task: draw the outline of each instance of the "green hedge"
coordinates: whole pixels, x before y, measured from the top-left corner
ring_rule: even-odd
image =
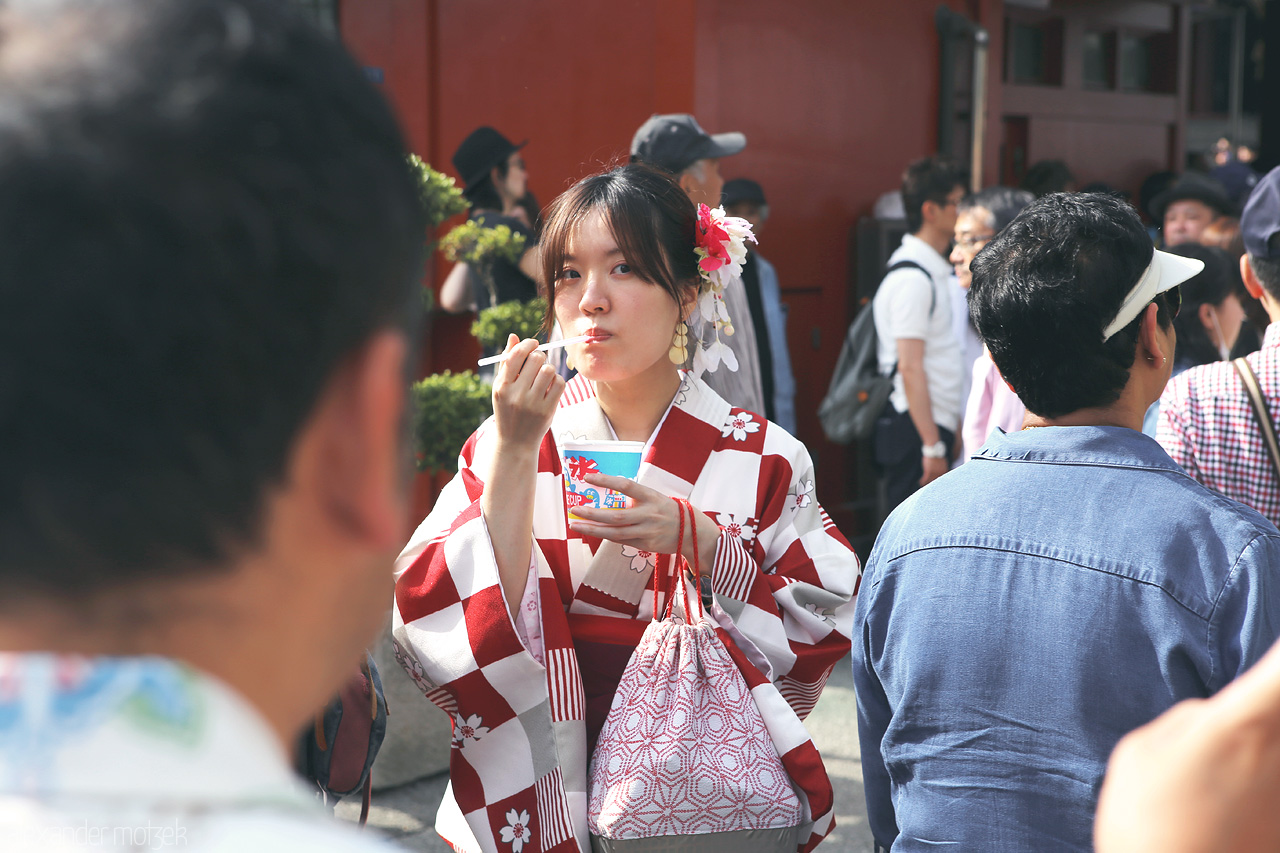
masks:
[[[410,154],[409,161],[411,168],[418,178],[420,198],[430,226],[434,227],[451,217],[463,212],[467,209],[467,202],[453,179],[435,170],[417,156]]]
[[[528,302],[513,301],[489,307],[479,312],[477,319],[473,322],[470,332],[485,348],[505,348],[508,334],[514,333],[522,340],[528,338],[540,338],[541,327],[547,307],[546,298],[536,297]]]
[[[504,224],[490,227],[485,225],[482,217],[475,220],[470,220],[452,229],[440,242],[440,248],[448,260],[455,262],[462,261],[474,267],[500,258],[512,264],[518,263],[524,251],[526,240],[524,235],[513,232],[510,227]]]
[[[422,471],[456,472],[458,455],[471,433],[492,414],[491,386],[469,370],[457,374],[447,371],[430,376],[413,385],[414,419],[414,439],[417,468]]]

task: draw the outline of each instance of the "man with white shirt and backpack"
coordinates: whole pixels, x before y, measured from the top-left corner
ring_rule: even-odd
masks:
[[[953,270],[948,254],[957,215],[957,204],[967,192],[963,172],[944,158],[932,157],[913,162],[904,173],[902,190],[909,231],[889,260],[888,270],[873,300],[880,373],[894,377],[889,402],[874,428],[873,445],[886,487],[887,510],[892,510],[909,495],[948,470],[963,407],[960,347],[953,330],[948,279]]]

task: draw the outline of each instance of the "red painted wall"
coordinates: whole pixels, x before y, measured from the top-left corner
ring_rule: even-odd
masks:
[[[434,21],[434,3],[430,0],[342,0],[340,24],[344,43],[364,64],[381,70],[383,74],[383,90],[396,107],[411,148],[421,155],[429,151],[432,141],[431,132],[436,105],[432,96],[432,67],[430,47]]]

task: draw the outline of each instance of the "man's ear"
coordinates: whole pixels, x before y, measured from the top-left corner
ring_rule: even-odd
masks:
[[[699,187],[697,180],[688,169],[680,173],[678,177],[678,184],[683,191],[692,198],[692,195]]]
[[[345,358],[332,375],[295,449],[292,474],[296,483],[306,486],[325,538],[363,550],[380,552],[400,548],[406,534],[407,486],[406,421],[407,387],[405,367],[408,346],[404,334],[386,329],[375,334]]]
[[[1163,367],[1165,361],[1173,358],[1172,347],[1167,345],[1160,334],[1161,329],[1158,319],[1158,308],[1153,302],[1144,309],[1140,326],[1139,349],[1135,359],[1148,358],[1156,367]]]
[[[939,214],[941,207],[937,202],[930,200],[925,200],[921,206],[921,219],[923,223],[932,224]]]
[[[1247,292],[1255,299],[1262,300],[1263,287],[1252,267],[1248,254],[1243,254],[1240,259],[1240,268],[1241,276]]]

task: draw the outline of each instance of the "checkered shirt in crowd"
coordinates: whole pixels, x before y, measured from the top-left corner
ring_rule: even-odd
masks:
[[[1280,489],[1246,390],[1232,362],[1209,363],[1186,371],[1170,381],[1161,398],[1157,440],[1177,463],[1198,481],[1228,497],[1255,508],[1274,524],[1280,524]],[[1280,412],[1280,324],[1274,323],[1267,328],[1261,350],[1246,357],[1254,371],[1273,418]]]

